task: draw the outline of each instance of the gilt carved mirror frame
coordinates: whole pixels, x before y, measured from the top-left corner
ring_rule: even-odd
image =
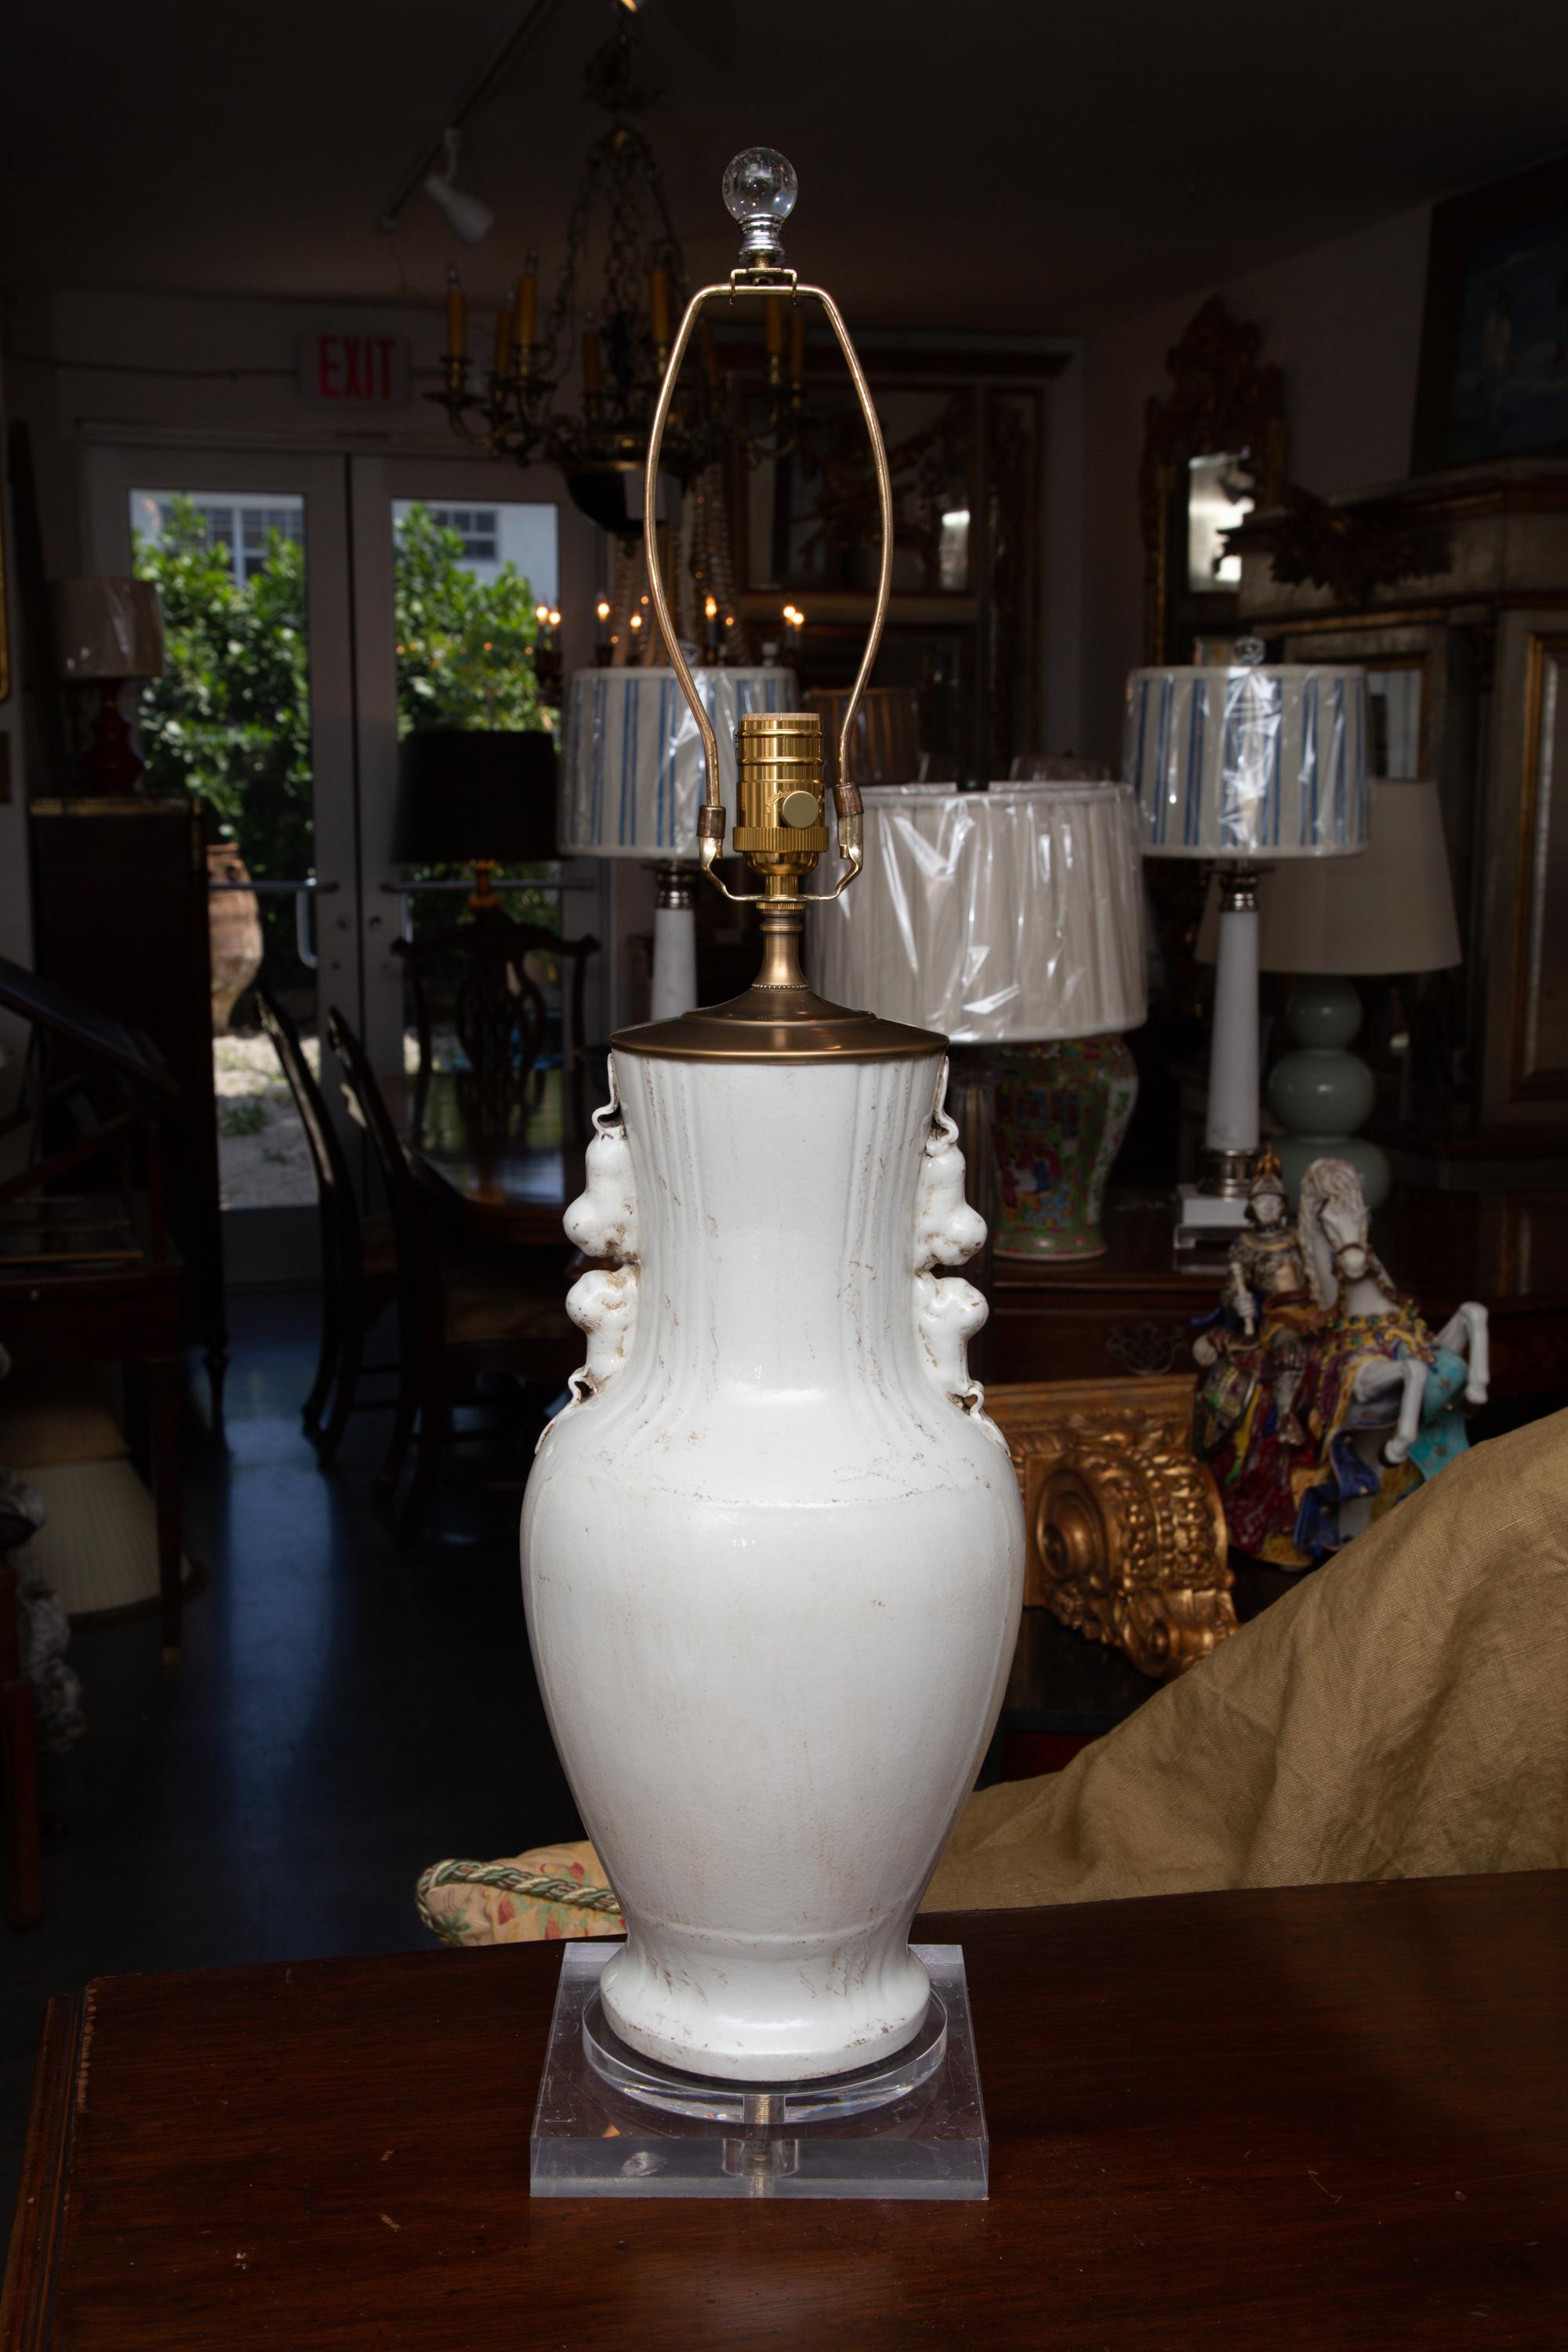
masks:
[[[1257,324],[1235,319],[1217,295],[1205,301],[1165,360],[1171,391],[1148,400],[1139,493],[1145,560],[1145,659],[1152,664],[1193,660],[1193,638],[1205,625],[1226,635],[1224,595],[1215,596],[1209,613],[1187,590],[1187,547],[1183,537],[1193,460],[1225,456],[1246,459],[1255,509],[1265,510],[1279,502],[1288,480],[1283,378],[1279,366],[1258,362],[1261,331]]]

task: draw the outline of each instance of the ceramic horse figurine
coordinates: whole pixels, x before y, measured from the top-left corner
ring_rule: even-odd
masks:
[[[1364,1527],[1384,1469],[1412,1462],[1421,1477],[1430,1477],[1466,1445],[1462,1423],[1455,1408],[1460,1389],[1470,1405],[1485,1403],[1489,1390],[1488,1315],[1484,1305],[1466,1301],[1436,1335],[1395,1287],[1370,1244],[1370,1218],[1358,1172],[1346,1161],[1325,1158],[1309,1167],[1301,1185],[1297,1232],[1312,1296],[1327,1322],[1318,1347],[1340,1378],[1318,1382],[1321,1402],[1342,1429],[1368,1473],[1365,1492],[1341,1495],[1337,1516],[1340,1542]]]
[[[1436,1335],[1399,1293],[1370,1245],[1368,1213],[1356,1171],[1345,1161],[1321,1159],[1305,1173],[1294,1233],[1281,1223],[1283,1197],[1274,1167],[1262,1164],[1254,1181],[1248,1231],[1234,1247],[1223,1302],[1194,1345],[1201,1373],[1194,1402],[1194,1444],[1217,1482],[1232,1541],[1242,1550],[1289,1570],[1316,1566],[1466,1447],[1458,1399],[1482,1403],[1489,1389],[1486,1309],[1468,1302]]]

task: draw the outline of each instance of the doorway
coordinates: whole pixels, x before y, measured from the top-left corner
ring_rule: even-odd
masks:
[[[315,1185],[305,1140],[250,992],[258,977],[289,1011],[318,1070],[327,1008],[337,1004],[365,1039],[378,1074],[401,1080],[410,1051],[397,939],[410,922],[407,878],[395,866],[399,737],[419,724],[536,724],[531,676],[508,697],[490,618],[545,609],[544,636],[558,651],[569,612],[591,609],[595,552],[591,528],[561,502],[559,478],[462,461],[162,446],[97,447],[89,457],[92,562],[99,572],[153,578],[165,608],[166,672],[144,688],[140,719],[150,788],[192,791],[206,812],[214,971],[214,1058],[226,1254],[231,1281],[301,1279],[315,1263]],[[541,895],[559,898],[560,876],[541,872]],[[418,872],[416,887],[438,891],[448,877]]]

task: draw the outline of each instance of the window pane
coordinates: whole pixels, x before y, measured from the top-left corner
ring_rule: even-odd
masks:
[[[553,605],[559,586],[558,509],[543,502],[401,499],[393,501],[399,736],[437,732],[531,733],[549,724],[535,667],[538,605]],[[515,989],[515,1023],[503,1040],[486,1024],[487,1049],[500,1057],[500,1072],[485,1071],[485,1117],[520,1121],[541,1142],[558,1137],[564,1043],[559,957],[543,945],[527,955]],[[484,840],[447,832],[439,811],[462,803],[459,758],[451,793],[437,777],[403,810],[409,822],[402,848],[405,879],[423,886],[403,900],[407,937],[425,943],[464,926],[476,877],[468,859],[490,856]],[[426,1108],[426,1133],[434,1133],[479,1082],[462,1035],[461,1004],[472,976],[460,946],[434,950],[421,963],[437,1087]],[[500,895],[506,913],[520,922],[558,932],[560,897],[547,871]],[[527,835],[500,814],[493,851],[502,875],[525,864],[516,843]],[[419,1046],[411,982],[405,1000],[405,1066],[418,1067]]]
[[[165,624],[165,675],[142,687],[138,717],[150,790],[192,793],[204,809],[210,885],[209,897],[213,971],[214,1056],[222,1195],[225,1209],[309,1205],[316,1196],[308,1149],[272,1046],[258,1024],[251,983],[258,977],[297,1022],[310,1060],[317,1058],[315,976],[299,955],[294,893],[251,893],[245,883],[303,881],[314,869],[303,498],[136,488],[130,496],[134,571],[158,586]]]
[[[486,585],[495,583],[508,564],[527,582],[535,601],[553,604],[559,598],[558,513],[553,503],[515,501],[478,504],[401,499],[393,501],[393,527],[399,531],[412,511],[420,505],[437,527],[455,535],[463,542],[459,562]]]

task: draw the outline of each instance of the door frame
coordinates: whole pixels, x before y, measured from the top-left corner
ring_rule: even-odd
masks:
[[[323,451],[241,448],[127,434],[125,440],[93,445],[84,452],[84,545],[95,573],[128,576],[132,562],[130,493],[137,488],[297,495],[305,498],[308,658],[310,694],[313,866],[319,882],[336,886],[316,904],[318,1012],[323,1038],[328,1003],[338,1003],[357,1027],[363,1023],[364,1004],[363,888],[356,813],[358,750],[353,655],[353,586],[345,511],[345,460]]]
[[[393,950],[403,924],[392,851],[398,785],[393,501],[551,504],[557,509],[561,648],[564,671],[593,662],[595,602],[602,588],[603,536],[570,500],[560,475],[543,466],[507,470],[483,455],[405,443],[377,450],[132,425],[97,427],[83,437],[81,488],[84,560],[98,576],[128,576],[132,562],[130,493],[137,488],[293,494],[305,498],[308,653],[310,685],[314,870],[320,882],[337,886],[316,899],[317,996],[325,1097],[336,1119],[338,1090],[327,1082],[326,1010],[336,1003],[359,1031],[379,1076],[403,1076],[404,971]],[[230,1277],[242,1282],[312,1279],[317,1212],[301,1208],[229,1213]],[[575,861],[567,878],[584,915],[606,937],[615,876],[599,862]],[[364,1169],[363,1137],[339,1119],[353,1161]],[[595,1002],[589,1026],[595,1035],[607,1008]],[[608,993],[609,975],[600,975],[593,996]]]

